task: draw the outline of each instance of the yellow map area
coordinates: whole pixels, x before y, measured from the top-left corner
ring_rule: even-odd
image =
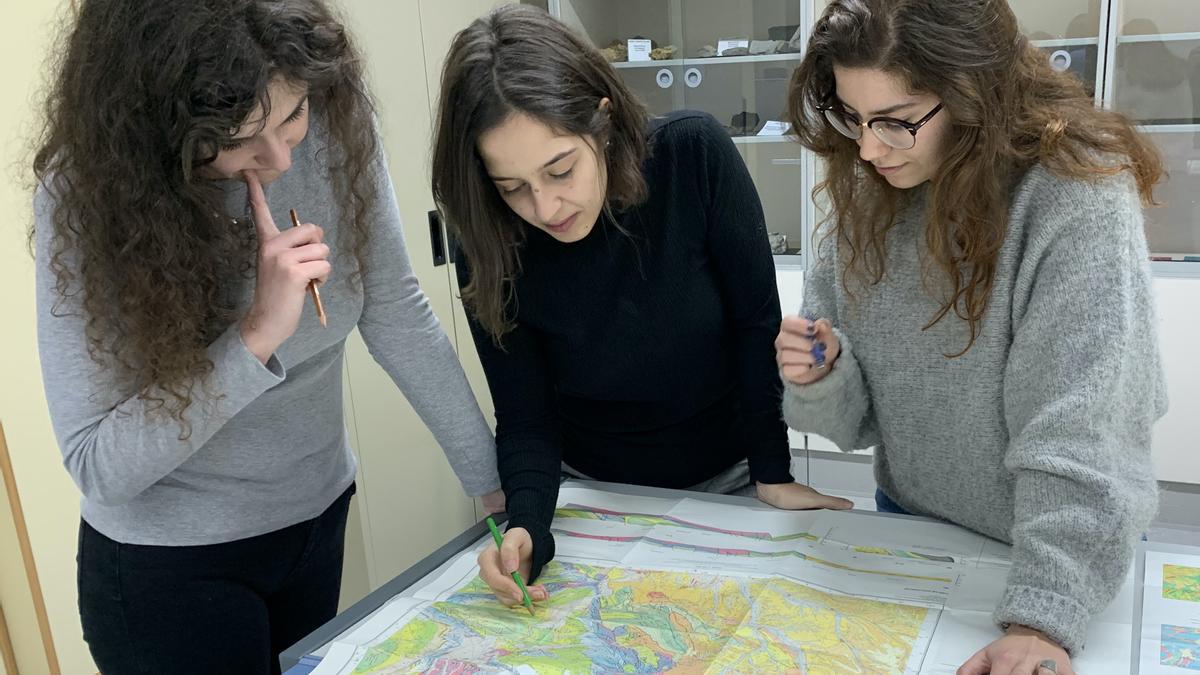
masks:
[[[538,606],[532,619],[522,608],[501,608],[481,580],[474,579],[446,601],[433,603],[388,639],[370,648],[355,673],[433,672],[438,673],[502,672],[707,673],[776,672],[793,668],[811,675],[853,673],[903,673],[915,648],[924,648],[919,635],[931,609],[827,593],[786,579],[751,579],[654,571],[629,570],[553,562],[538,580],[549,589],[551,600]]]
[[[1163,581],[1162,594],[1165,599],[1179,600],[1200,603],[1200,568],[1166,564],[1163,568]]]

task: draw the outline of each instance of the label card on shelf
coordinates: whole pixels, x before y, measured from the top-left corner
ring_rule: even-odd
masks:
[[[652,40],[646,39],[630,39],[627,41],[628,57],[628,61],[632,62],[639,61],[651,61]]]
[[[781,136],[786,134],[790,128],[790,124],[784,121],[768,120],[758,132],[757,136]]]
[[[724,39],[718,41],[717,54],[719,56],[723,55],[726,50],[737,48],[743,48],[748,49],[750,42],[748,39]]]

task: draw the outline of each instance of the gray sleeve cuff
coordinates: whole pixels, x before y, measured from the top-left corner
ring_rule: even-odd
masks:
[[[791,428],[824,436],[833,442],[843,451],[851,451],[861,446],[859,436],[870,407],[862,373],[848,338],[838,328],[833,329],[840,342],[840,354],[827,375],[815,383],[798,385],[786,381],[782,407],[784,419]]]
[[[235,323],[208,347],[208,356],[215,366],[213,388],[230,399],[231,405],[222,406],[236,412],[267,390],[283,382],[287,371],[274,353],[264,365],[247,347],[241,339],[239,325]]]
[[[992,617],[1003,630],[1012,624],[1019,624],[1040,631],[1063,647],[1068,653],[1074,655],[1082,648],[1091,616],[1087,609],[1074,599],[1049,591],[1022,585],[1008,585]]]
[[[501,485],[498,474],[487,475],[487,480],[481,481],[466,482],[461,480],[464,491],[469,497],[480,497],[500,489]]]

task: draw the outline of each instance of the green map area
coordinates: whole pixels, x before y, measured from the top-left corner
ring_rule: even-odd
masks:
[[[1200,603],[1200,568],[1166,564],[1163,568],[1163,575],[1162,598]]]

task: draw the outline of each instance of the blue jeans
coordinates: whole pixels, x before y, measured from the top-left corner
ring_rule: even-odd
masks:
[[[913,515],[896,503],[878,487],[875,492],[875,501],[878,512],[891,513],[906,515]]]

